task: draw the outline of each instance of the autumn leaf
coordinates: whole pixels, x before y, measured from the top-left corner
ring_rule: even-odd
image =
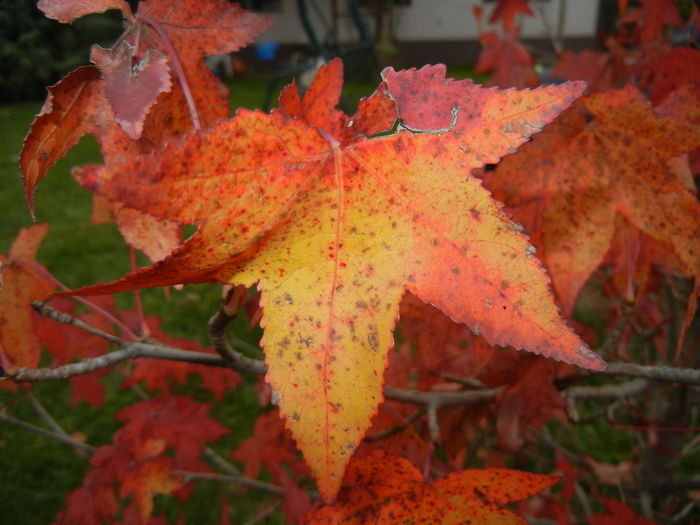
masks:
[[[89,14],[102,12],[111,9],[119,9],[127,19],[131,18],[132,12],[128,3],[122,0],[39,0],[37,7],[48,17],[63,23],[70,23],[75,19]]]
[[[331,134],[346,117],[332,109],[340,97],[340,84],[326,77],[343,73],[338,60],[319,72],[319,81],[328,86],[318,110],[294,118],[278,110],[269,115],[243,110],[208,133],[195,134],[150,156],[98,169],[83,182],[114,199],[157,216],[201,225],[197,233],[163,261],[114,283],[77,291],[82,294],[124,291],[141,287],[209,281],[248,285],[259,284],[268,378],[287,423],[312,469],[326,501],[334,498],[347,461],[365,432],[382,397],[382,378],[400,299],[406,289],[479,332],[494,344],[511,345],[598,370],[605,366],[564,323],[553,304],[546,277],[527,240],[470,172],[488,162],[496,162],[557,116],[584,88],[578,83],[521,92],[481,88],[468,81],[446,80],[444,65],[402,72],[385,71],[386,84],[376,96],[395,99],[404,125],[412,129],[452,129],[449,133],[410,133],[404,130],[374,138]],[[351,119],[358,129],[372,129],[376,121],[364,126],[361,112]]]
[[[533,68],[534,64],[534,59],[517,37],[517,27],[506,30],[502,36],[495,32],[483,33],[479,38],[483,46],[478,58],[475,68],[475,73],[491,73],[488,84],[504,88],[513,87],[522,88],[539,86],[539,79]]]
[[[146,522],[153,509],[153,499],[156,494],[170,494],[182,486],[183,481],[174,468],[172,458],[161,456],[133,466],[128,471],[124,479],[120,481],[119,495],[123,498],[133,495],[139,510],[142,524]]]
[[[127,4],[117,0],[87,0],[77,3],[64,0],[42,0],[38,6],[50,17],[66,23],[86,14],[112,8],[121,8],[126,20],[126,29],[113,49],[107,50],[94,46],[91,56],[97,66],[83,66],[70,73],[56,85],[49,88],[49,95],[40,113],[33,122],[20,156],[20,167],[23,173],[25,193],[32,215],[34,211],[34,192],[39,182],[53,165],[86,134],[93,134],[100,142],[102,155],[106,161],[121,161],[130,156],[143,154],[159,147],[166,141],[202,127],[209,127],[229,114],[227,90],[205,64],[202,56],[235,51],[246,45],[270,25],[269,19],[242,9],[236,4],[210,0],[194,0],[179,3],[176,10],[166,0],[153,0],[139,5],[139,11],[133,17]],[[155,262],[169,253],[180,243],[179,227],[171,221],[157,221],[143,213],[113,203],[112,213],[127,244],[143,251]]]
[[[585,111],[574,107],[514,156],[503,159],[490,186],[496,196],[508,204],[517,219],[533,233],[533,243],[540,249],[566,313],[571,312],[580,289],[594,270],[601,264],[613,237],[616,215],[621,214],[634,226],[655,239],[669,243],[687,276],[700,276],[700,209],[696,198],[668,168],[667,160],[700,146],[700,130],[693,124],[656,115],[645,98],[636,88],[629,86],[621,90],[585,97],[581,103]]]
[[[534,14],[527,0],[497,0],[497,4],[489,20],[489,23],[493,24],[501,20],[504,28],[508,30],[515,26],[514,25],[518,15],[529,16],[533,16]]]
[[[627,12],[618,20],[618,24],[634,24],[638,26],[640,32],[639,36],[643,43],[654,40],[662,36],[665,26],[669,25],[675,27],[679,27],[681,23],[680,17],[677,9],[672,0],[640,0],[640,6]]]
[[[105,95],[113,110],[115,120],[132,140],[136,140],[141,136],[145,118],[160,93],[169,92],[172,86],[169,67],[165,56],[154,50],[147,50],[142,57],[135,56],[133,47],[123,46],[116,49],[114,53],[110,53],[99,46],[93,46],[90,59],[100,70],[105,81],[104,85]]]
[[[128,406],[117,413],[117,419],[127,423],[119,432],[117,441],[120,445],[128,447],[135,457],[139,457],[150,441],[161,440],[165,446],[173,448],[179,465],[196,465],[204,449],[204,441],[214,441],[229,432],[222,424],[208,415],[209,405],[205,403],[198,403],[184,396],[179,395],[166,398],[154,398]]]
[[[109,345],[108,341],[95,335],[89,334],[71,325],[59,324],[52,320],[40,316],[35,322],[35,329],[41,343],[53,359],[52,366],[68,364],[76,358],[88,358],[95,357],[105,354]],[[99,378],[109,372],[104,369],[87,374],[74,376],[69,379],[72,392],[70,405],[74,406],[81,400],[97,406],[102,406],[106,389]],[[76,302],[65,298],[55,298],[50,305],[55,309],[69,314],[78,319],[104,332],[110,332],[113,328],[112,322],[108,320],[100,313],[93,310],[83,313],[75,312]],[[116,302],[112,296],[92,297],[91,303],[110,313],[114,312]]]
[[[33,323],[32,316],[35,315],[30,305],[31,301],[43,299],[55,289],[55,284],[40,272],[42,268],[35,260],[37,251],[48,230],[48,224],[42,224],[21,230],[11,247],[7,259],[0,256],[0,312],[0,350],[9,361],[11,365],[23,367],[36,367],[39,362],[41,347]]]
[[[185,384],[191,375],[199,376],[205,388],[211,392],[217,400],[221,400],[227,388],[234,391],[241,379],[235,371],[225,367],[215,367],[179,361],[165,361],[158,359],[143,358],[136,361],[127,379],[120,386],[125,389],[142,381],[148,391],[159,390],[162,397],[169,396],[172,384]],[[150,337],[163,344],[176,348],[205,353],[215,353],[214,349],[203,349],[198,342],[184,339],[176,339],[163,332],[160,328],[160,319],[156,316],[148,316],[143,320],[149,330]]]
[[[613,61],[613,57],[608,53],[586,49],[579,52],[565,50],[559,55],[559,59],[552,71],[552,77],[561,79],[585,81],[588,85],[587,94],[606,91],[614,88],[616,84],[620,79],[618,78],[624,70],[618,67]]]
[[[700,50],[678,46],[672,48],[668,53],[644,65],[640,81],[640,88],[649,90],[649,97],[653,103],[658,104],[674,90],[685,84],[695,84],[696,92],[700,83]]]
[[[469,523],[490,524],[525,524],[528,522],[500,505],[527,498],[559,481],[555,477],[502,469],[467,470],[451,473],[441,479],[427,483],[422,475],[407,459],[379,454],[370,457],[355,459],[350,463],[339,497],[334,505],[312,509],[302,522],[306,525],[341,524],[392,523],[415,522],[444,525]]]
[[[624,523],[628,525],[657,525],[655,521],[648,520],[638,515],[624,503],[608,498],[601,498],[607,512],[606,514],[598,514],[590,516],[590,523],[593,525],[616,525],[620,523]]]

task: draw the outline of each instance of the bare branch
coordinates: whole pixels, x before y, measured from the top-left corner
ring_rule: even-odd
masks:
[[[644,378],[652,380],[668,382],[677,382],[689,385],[700,385],[700,370],[675,367],[661,366],[651,366],[639,365],[632,363],[609,363],[607,370],[600,372],[596,372],[596,374],[605,375],[626,376]]]
[[[194,363],[220,367],[230,367],[229,363],[217,355],[200,352],[183,350],[157,345],[142,343],[132,343],[121,341],[122,349],[98,357],[85,359],[81,361],[53,368],[41,368],[37,369],[18,367],[8,372],[8,378],[16,382],[36,382],[67,379],[75,376],[89,373],[108,368],[122,361],[138,358],[151,358]]]
[[[366,441],[372,442],[379,441],[399,432],[418,420],[425,412],[422,408],[412,413],[406,420],[406,421],[376,433],[366,435],[364,439]]]
[[[282,504],[282,500],[277,500],[276,502],[269,506],[250,520],[243,525],[257,525],[264,522],[277,511]]]
[[[578,423],[581,419],[576,407],[576,400],[583,399],[613,399],[617,400],[640,393],[651,386],[651,382],[645,379],[639,378],[630,381],[618,384],[611,384],[599,386],[573,386],[568,388],[563,392],[563,396],[566,402],[567,413],[571,421]],[[606,409],[596,414],[597,417],[608,412],[609,406]]]
[[[448,392],[425,392],[410,390],[404,390],[388,386],[384,387],[385,398],[397,401],[407,402],[428,407],[432,405],[437,409],[452,406],[475,405],[491,402],[501,390],[501,388],[490,389],[474,391]]]
[[[31,305],[34,310],[41,315],[58,323],[72,325],[84,331],[97,336],[117,345],[120,345],[124,342],[118,337],[100,330],[85,322],[66,313],[58,311],[44,302],[40,301],[32,301]]]
[[[240,372],[247,372],[261,375],[267,372],[267,366],[260,360],[247,357],[236,351],[232,348],[228,340],[225,332],[228,325],[234,318],[226,313],[223,307],[210,318],[208,325],[210,340],[215,350],[236,370]]]
[[[645,379],[638,378],[624,383],[598,386],[573,386],[566,389],[565,395],[573,399],[615,399],[629,396],[637,394],[645,390],[650,386],[650,382]]]
[[[33,394],[30,390],[25,390],[26,395],[36,412],[53,432],[67,436],[69,435],[46,409],[43,405]]]
[[[179,474],[184,477],[187,481],[192,480],[200,480],[215,481],[223,483],[232,483],[239,484],[254,488],[275,494],[284,494],[284,488],[280,486],[260,481],[241,474],[239,475],[230,475],[211,473],[200,472],[180,471]]]
[[[20,428],[26,429],[72,447],[86,450],[91,452],[95,450],[95,447],[77,440],[66,434],[51,431],[20,420],[0,412],[0,419]]]

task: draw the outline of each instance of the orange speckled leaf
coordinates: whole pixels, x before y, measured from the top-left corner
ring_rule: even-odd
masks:
[[[700,146],[700,130],[689,123],[657,116],[641,93],[631,86],[624,89],[581,99],[589,117],[577,108],[570,110],[516,155],[505,159],[498,168],[491,186],[495,196],[505,201],[513,210],[516,218],[532,231],[540,233],[532,239],[542,253],[565,311],[570,313],[580,289],[593,271],[601,264],[611,242],[617,214],[622,214],[632,224],[647,234],[671,245],[687,276],[700,276],[700,207],[695,196],[685,188],[679,178],[668,169],[667,160]]]
[[[426,482],[420,472],[406,459],[379,453],[373,456],[353,460],[350,464],[338,499],[334,505],[312,509],[303,520],[304,525],[387,523],[417,523],[446,525],[472,523],[483,525],[520,524],[525,525],[526,521],[500,505],[527,498],[559,481],[555,477],[503,469],[467,470],[449,474],[442,479],[432,482]]]
[[[370,139],[363,136],[332,136],[328,130],[310,125],[305,116],[293,118],[279,110],[270,115],[243,110],[208,133],[195,134],[159,152],[123,165],[109,165],[94,180],[96,190],[160,217],[201,224],[197,234],[161,262],[112,284],[80,290],[84,294],[122,291],[140,287],[213,280],[250,286],[257,282],[261,292],[263,344],[269,369],[267,376],[280,411],[316,477],[325,501],[333,500],[350,456],[366,431],[382,397],[383,374],[401,296],[406,289],[479,332],[494,344],[511,345],[594,369],[606,367],[565,324],[554,305],[546,276],[526,239],[470,171],[511,152],[573,101],[584,86],[568,84],[526,92],[487,90],[468,82],[445,81],[443,65],[441,84],[451,86],[449,107],[455,107],[456,121],[451,132],[413,134],[404,130]],[[420,73],[385,71],[385,77],[414,85],[418,93],[446,96],[420,80]],[[343,74],[337,60],[319,75],[333,97],[336,83],[328,81],[327,74]],[[400,108],[411,103],[406,94],[394,93],[391,79],[386,87]],[[377,129],[377,120],[363,125],[360,112],[353,119],[357,129]]]
[[[29,264],[35,263],[35,256],[40,244],[48,230],[48,224],[41,224],[28,228],[22,229],[11,247],[8,258],[0,266],[2,289],[0,289],[0,346],[13,365],[23,367],[36,367],[39,362],[41,347],[33,326],[30,301],[44,299],[54,290],[55,285]]]

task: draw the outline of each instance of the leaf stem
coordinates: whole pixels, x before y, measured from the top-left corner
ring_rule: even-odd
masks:
[[[137,13],[137,19],[146,23],[156,31],[166,49],[174,70],[176,74],[185,99],[187,103],[193,124],[194,129],[198,131],[201,130],[201,126],[199,117],[189,85],[182,66],[175,49],[170,39],[160,23],[156,20],[147,15]]]

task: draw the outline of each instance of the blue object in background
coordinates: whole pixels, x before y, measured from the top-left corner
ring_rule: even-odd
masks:
[[[256,50],[258,58],[264,61],[270,61],[274,59],[278,50],[279,46],[277,42],[267,41],[269,42],[262,42],[256,46]]]

